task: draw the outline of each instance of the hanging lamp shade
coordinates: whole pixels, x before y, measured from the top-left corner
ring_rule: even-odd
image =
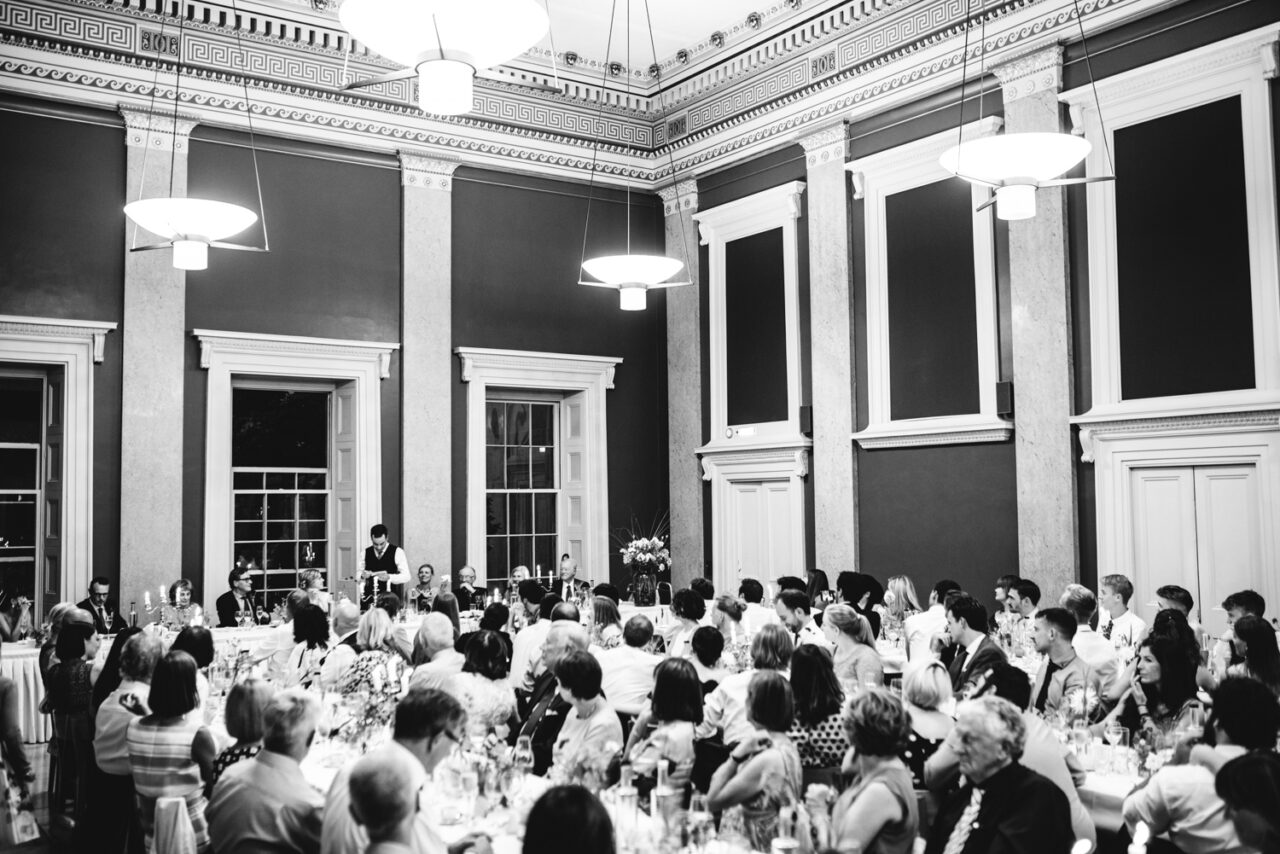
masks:
[[[1035,191],[1041,186],[1053,181],[1085,159],[1093,148],[1085,138],[1063,133],[1008,133],[962,142],[944,152],[939,161],[945,170],[965,180],[994,188],[997,216],[1006,220],[1026,219],[1035,216]]]
[[[207,254],[210,245],[243,231],[258,220],[258,214],[247,208],[226,202],[186,197],[153,197],[126,204],[124,213],[137,225],[169,241],[174,251],[173,262],[175,268],[187,270],[202,270],[207,268]]]
[[[582,263],[582,270],[599,281],[581,280],[581,284],[619,289],[621,310],[644,311],[647,306],[647,291],[652,288],[662,288],[690,284],[684,281],[676,282],[667,281],[683,269],[683,262],[672,257],[644,254],[623,254],[586,259]]]
[[[546,36],[549,24],[545,9],[533,0],[345,0],[339,10],[339,20],[350,34],[383,57],[418,71],[419,105],[426,112],[441,115],[458,115],[471,111],[473,104],[473,83],[476,70],[497,66],[523,53]]]

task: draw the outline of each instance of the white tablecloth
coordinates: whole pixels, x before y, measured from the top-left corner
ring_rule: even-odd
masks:
[[[39,668],[39,646],[26,642],[0,644],[0,674],[13,680],[15,684],[15,696],[19,709],[19,722],[25,742],[48,742],[52,737],[52,723],[50,717],[39,712],[39,706],[45,694]]]
[[[1088,811],[1099,831],[1116,833],[1123,824],[1122,808],[1125,797],[1135,788],[1140,781],[1137,777],[1107,773],[1089,772],[1084,784],[1078,790],[1082,803]]]

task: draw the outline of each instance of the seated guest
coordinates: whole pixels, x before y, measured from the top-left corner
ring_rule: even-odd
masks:
[[[693,664],[698,675],[704,696],[714,690],[723,679],[731,672],[723,666],[725,643],[723,634],[713,627],[701,626],[695,631],[690,643],[690,651],[685,658]],[[745,668],[737,668],[734,673],[750,667],[750,648],[748,645]]]
[[[514,621],[522,624],[513,639],[511,679],[514,687],[519,691],[528,691],[532,689],[537,674],[536,670],[541,658],[541,648],[550,627],[550,606],[544,620],[541,615],[541,605],[547,594],[538,582],[529,579],[521,582],[518,587],[520,606],[518,613],[521,619]]]
[[[1076,653],[1072,642],[1076,631],[1077,621],[1065,608],[1048,608],[1037,613],[1034,619],[1034,646],[1037,652],[1045,656],[1037,675],[1032,690],[1033,710],[1042,714],[1052,714],[1063,708],[1070,710],[1070,703],[1078,702],[1083,712],[1086,689],[1092,680],[1087,665]]]
[[[465,736],[467,715],[454,697],[437,689],[411,689],[395,706],[392,740],[370,750],[362,761],[390,763],[408,760],[413,771],[403,790],[406,794],[419,792],[436,766],[451,755]],[[355,767],[347,765],[336,774],[325,801],[320,849],[321,854],[363,854],[369,842],[365,829],[352,815],[350,779]],[[474,847],[478,854],[488,854],[488,846],[473,836],[465,836],[452,846],[446,847],[437,830],[428,823],[426,812],[419,811],[414,818],[411,841],[406,845],[415,854],[438,854],[447,850],[456,854]]]
[[[577,623],[582,623],[581,614],[576,604],[568,601],[555,602],[550,614],[550,618],[552,623],[559,621],[567,621]]]
[[[1137,736],[1140,731],[1149,735],[1172,732],[1185,726],[1192,708],[1199,708],[1196,681],[1196,663],[1190,660],[1185,649],[1169,636],[1152,634],[1139,645],[1135,671],[1120,701],[1103,722],[1093,725],[1094,733],[1102,733],[1113,720]]]
[[[292,622],[297,609],[308,602],[307,594],[298,588],[289,592],[284,601],[284,622],[273,628],[268,636],[258,643],[250,655],[250,660],[254,663],[263,662],[267,678],[275,680],[280,679],[289,657],[298,642],[294,640]]]
[[[510,620],[510,610],[504,602],[494,602],[487,607],[479,622],[478,631],[491,631],[496,633],[502,641],[507,650],[508,662],[510,662],[514,651],[512,639],[506,628]],[[467,643],[477,632],[467,632],[460,635],[455,643],[455,648],[458,652],[465,653]]]
[[[790,681],[795,699],[795,721],[787,734],[797,749],[804,768],[823,768],[840,767],[849,745],[841,714],[845,696],[845,692],[835,674],[831,655],[825,648],[810,644],[802,644],[793,652]]]
[[[212,776],[216,747],[212,736],[198,716],[188,716],[198,705],[195,661],[188,653],[171,650],[156,663],[149,698],[150,714],[131,722],[127,732],[129,763],[136,790],[138,811],[148,850],[154,850],[155,813],[157,799],[178,796],[185,800],[199,854],[209,851],[209,838],[205,815],[205,789]]]
[[[829,648],[829,643],[821,628],[813,620],[810,613],[811,604],[806,592],[794,590],[784,590],[779,593],[775,603],[775,609],[781,623],[792,635],[796,645],[810,643]]]
[[[866,573],[845,571],[837,576],[837,600],[851,606],[857,612],[868,620],[871,626],[873,639],[879,637],[881,617],[877,609],[884,605],[883,588],[876,578]]]
[[[362,692],[372,695],[392,696],[400,694],[404,668],[403,659],[395,644],[391,620],[382,609],[375,607],[370,609],[362,616],[357,634],[358,654],[350,669],[340,677],[335,688],[340,695]],[[378,719],[390,719],[391,707],[384,705],[378,715]]]
[[[328,620],[325,613],[319,605],[306,603],[299,607],[293,621],[293,634],[297,642],[284,667],[282,683],[285,688],[297,686],[308,688],[320,680],[322,664],[329,653],[330,634]]]
[[[1103,576],[1099,583],[1098,599],[1101,612],[1099,618],[1098,631],[1119,650],[1134,648],[1142,638],[1147,628],[1146,623],[1131,610],[1128,606],[1134,592],[1133,584],[1126,576],[1119,574]]]
[[[1243,661],[1227,669],[1230,676],[1242,676],[1258,680],[1275,694],[1280,695],[1280,651],[1277,647],[1275,630],[1261,617],[1247,615],[1236,621],[1234,628],[1235,646]]]
[[[139,630],[128,638],[118,657],[118,685],[103,700],[96,714],[93,748],[96,762],[91,773],[90,818],[87,838],[97,841],[104,852],[143,851],[143,833],[139,822],[127,743],[127,732],[131,722],[149,713],[148,703],[153,671],[164,650],[160,639]]]
[[[161,622],[170,627],[181,628],[194,624],[199,625],[204,620],[201,605],[192,602],[193,584],[190,579],[181,578],[169,586],[166,602],[161,610]]]
[[[552,589],[563,601],[573,601],[587,594],[591,588],[589,582],[577,578],[579,568],[576,560],[566,554],[561,557],[559,568],[559,577]]]
[[[807,584],[805,592],[813,606],[819,613],[832,601],[829,579],[825,571],[817,568],[810,568],[807,573]]]
[[[609,703],[615,711],[627,714],[638,714],[654,686],[655,678],[655,668],[664,658],[647,652],[646,648],[652,639],[653,629],[651,621],[645,615],[637,614],[629,619],[623,629],[623,644],[612,649],[600,650],[595,653],[603,671],[602,690]]]
[[[1004,652],[987,634],[988,617],[986,608],[974,598],[967,595],[961,595],[952,601],[947,610],[947,631],[941,640],[944,647],[951,646],[952,650],[944,651],[943,661],[948,664],[954,691],[959,694],[964,693],[990,666],[1007,660]]]
[[[653,776],[660,761],[668,762],[668,782],[674,788],[683,790],[689,782],[695,759],[694,736],[695,726],[702,722],[702,694],[695,669],[689,661],[682,659],[665,659],[656,667],[652,701],[640,715],[632,729],[624,753],[634,772],[642,778]]]
[[[604,596],[612,600],[616,606],[620,606],[621,602],[621,595],[616,585],[607,582],[596,585],[591,592],[595,596]]]
[[[753,850],[767,850],[777,833],[780,807],[799,802],[802,794],[802,769],[798,752],[786,734],[794,721],[794,701],[791,688],[786,678],[776,671],[762,670],[752,674],[746,701],[746,712],[749,730],[736,744],[729,757],[714,773],[708,792],[708,804],[712,811],[721,812],[735,806],[740,808],[721,817],[721,833],[728,835],[735,830],[746,838]]]
[[[704,739],[714,736],[718,730],[723,731],[723,743],[729,747],[754,734],[755,730],[748,717],[748,692],[753,677],[760,671],[778,671],[786,678],[794,648],[790,633],[780,625],[767,625],[752,640],[752,669],[728,676],[705,698],[703,722],[697,727],[697,738]],[[789,720],[794,715],[792,711],[787,716]],[[788,719],[787,730],[791,726]]]
[[[777,614],[773,607],[773,603],[763,604],[764,588],[758,580],[751,578],[746,578],[741,581],[738,593],[739,598],[746,603],[742,621],[749,635],[754,636],[765,625],[779,622]]]
[[[417,797],[418,789],[412,786],[412,781],[417,775],[419,767],[412,757],[398,753],[385,757],[365,757],[354,765],[349,779],[350,811],[353,817],[365,831],[369,844],[364,854],[402,854],[409,851],[414,838],[414,822],[418,809]]]
[[[1228,595],[1223,601],[1221,607],[1227,614],[1227,630],[1215,643],[1211,651],[1209,665],[1213,674],[1219,678],[1224,676],[1231,665],[1239,664],[1243,659],[1235,645],[1234,627],[1236,622],[1244,616],[1264,617],[1266,607],[1265,599],[1254,590],[1244,590]]]
[[[443,678],[442,688],[460,700],[471,724],[483,726],[487,732],[499,727],[506,727],[515,717],[517,707],[515,693],[507,680],[509,664],[507,648],[496,632],[484,630],[472,634],[469,640],[460,672]]]
[[[401,610],[401,599],[397,594],[391,591],[385,591],[376,597],[376,607],[386,612],[394,625]],[[398,653],[406,664],[411,663],[413,651],[412,640],[393,630],[391,634],[390,649]],[[459,625],[455,619],[454,639],[458,639]]]
[[[1038,607],[1041,596],[1040,588],[1033,580],[1020,578],[1009,590],[1007,599],[1011,612],[1020,617],[1023,623],[1029,627],[1033,625],[1038,612]]]
[[[412,605],[414,609],[420,612],[428,612],[439,591],[434,582],[435,572],[432,564],[424,563],[417,568],[417,585],[406,589],[406,605]]]
[[[257,623],[255,604],[253,598],[253,582],[250,567],[238,564],[228,575],[229,590],[218,597],[215,604],[219,628],[238,627],[242,613],[250,618],[253,624]]]
[[[723,595],[716,598],[712,607],[710,624],[722,635],[724,649],[728,651],[726,666],[734,672],[738,672],[750,666],[750,642],[748,633],[743,623],[743,618],[746,612],[746,602],[731,596]]]
[[[11,642],[27,639],[35,633],[36,626],[32,617],[30,596],[24,592],[19,592],[10,599],[0,612],[0,641]]]
[[[321,666],[320,678],[323,689],[331,690],[354,663],[358,654],[358,630],[361,617],[358,606],[350,600],[344,600],[335,606],[333,620],[333,632],[335,639]]]
[[[445,614],[433,611],[422,620],[415,638],[413,659],[416,665],[410,680],[410,685],[425,688],[441,688],[449,677],[461,672],[466,658],[454,648],[454,628]]]
[[[995,583],[994,593],[997,613],[1009,613],[1014,610],[1012,601],[1009,596],[1009,592],[1017,582],[1021,580],[1017,574],[1006,574],[1000,576]]]
[[[431,613],[437,613],[445,615],[450,621],[453,628],[454,641],[461,635],[460,613],[461,602],[453,593],[441,593],[436,598],[431,607]]]
[[[300,764],[309,751],[321,712],[319,698],[300,688],[291,688],[274,695],[263,714],[264,728],[262,748],[255,758],[232,765],[224,772],[214,788],[206,810],[212,849],[220,853],[279,851],[316,852],[320,844],[324,799],[310,784],[301,771]]]
[[[869,621],[847,604],[832,604],[826,610],[822,632],[826,640],[834,649],[834,663],[836,676],[849,692],[862,687],[870,682],[881,687],[884,683],[883,663],[876,648]]]
[[[1074,752],[1066,750],[1054,732],[1040,716],[1028,710],[1031,698],[1030,686],[1024,672],[1011,664],[1001,663],[990,668],[976,689],[980,696],[992,695],[1007,701],[1021,711],[1025,733],[1022,754],[1019,760],[1023,766],[1053,783],[1067,799],[1071,827],[1075,838],[1096,842],[1096,831],[1090,815],[1081,802],[1077,789],[1085,780],[1086,775]],[[926,764],[925,777],[928,788],[936,792],[948,791],[960,775],[960,762],[954,733]]]
[[[692,579],[690,583],[689,588],[703,598],[705,602],[710,603],[716,599],[714,585],[710,579],[700,576]]]
[[[779,593],[786,590],[794,590],[802,592],[806,592],[808,587],[807,581],[797,576],[782,576],[777,579],[777,588]]]
[[[299,588],[307,593],[310,604],[319,607],[327,619],[332,610],[333,604],[333,598],[324,588],[325,579],[321,570],[309,569],[299,573]]]
[[[945,632],[947,625],[945,599],[949,593],[960,590],[960,586],[952,580],[945,579],[936,583],[930,593],[927,609],[904,619],[904,634],[907,644],[908,660],[915,661],[934,656],[930,648],[930,643],[934,636]]]
[[[276,693],[275,686],[263,679],[251,676],[233,686],[227,697],[225,708],[225,729],[236,742],[220,751],[214,762],[210,791],[226,769],[238,763],[255,757],[261,749],[265,729],[264,712]]]
[[[56,643],[62,627],[68,616],[75,612],[83,614],[84,618],[76,621],[92,624],[92,619],[90,615],[69,602],[62,602],[53,606],[48,615],[49,634],[41,646],[38,656],[38,661],[44,688],[48,690],[49,677],[53,666],[57,662],[56,651]]]
[[[1214,773],[1198,763],[1164,765],[1141,787],[1127,797],[1123,807],[1124,820],[1131,834],[1139,822],[1147,823],[1153,835],[1166,835],[1183,854],[1207,854],[1211,852],[1244,852],[1252,849],[1242,843],[1228,814],[1226,805],[1214,791]],[[1273,750],[1280,725],[1280,710],[1271,691],[1257,681],[1234,677],[1224,680],[1213,695],[1213,707],[1205,732],[1221,762],[1227,762],[1250,751]]]
[[[909,731],[909,718],[901,702],[883,689],[862,691],[852,699],[843,717],[848,740],[851,745],[849,771],[853,773],[853,784],[840,795],[831,812],[831,846],[838,851],[865,851],[886,854],[910,854],[913,850],[918,824],[917,803],[910,772],[899,757]]]
[[[889,577],[886,587],[885,600],[885,617],[900,629],[904,626],[907,619],[922,611],[913,582],[910,577],[903,575]]]
[[[945,801],[932,827],[925,854],[989,854],[1069,854],[1074,840],[1067,798],[1055,784],[1020,764],[1026,737],[1025,718],[1013,704],[997,697],[983,697],[960,704],[955,730],[947,742],[955,747],[960,769],[968,782]]]
[[[941,746],[954,727],[954,719],[941,708],[949,707],[953,699],[953,692],[949,675],[943,665],[935,659],[928,658],[908,663],[902,687],[904,706],[910,719],[910,730],[900,756],[912,774],[913,788],[925,789],[925,766]]]
[[[207,676],[207,669],[212,663],[215,653],[212,635],[209,629],[198,625],[187,627],[180,631],[170,647],[170,651],[178,650],[186,652],[191,655],[197,666],[197,687],[200,709],[206,707],[210,688]]]
[[[530,810],[523,839],[522,854],[546,854],[550,852],[578,852],[594,854],[615,854],[614,828],[608,812],[596,797],[580,785],[553,786],[541,795]]]
[[[124,646],[130,638],[142,632],[142,628],[132,627],[117,633],[111,647],[98,675],[93,681],[92,708],[95,715],[102,702],[121,684],[120,659]]]
[[[671,613],[676,622],[666,636],[666,650],[669,657],[683,657],[689,652],[689,643],[706,612],[706,604],[704,599],[691,589],[685,588],[675,592],[672,598]]]
[[[93,731],[91,668],[101,641],[91,622],[64,622],[56,647],[58,662],[52,669],[45,701],[54,718],[54,728],[62,785],[59,796],[75,799],[75,816],[78,822],[86,818],[88,805],[86,798],[90,771],[93,763],[92,741]]]
[[[574,651],[587,652],[588,636],[585,628],[576,623],[562,621],[551,625],[542,648],[542,664],[544,669],[535,682],[533,690],[523,702],[522,715],[523,723],[517,735],[530,736],[534,755],[533,774],[544,775],[551,764],[553,748],[572,707],[560,687],[555,675],[556,666],[562,657]]]
[[[1217,684],[1209,668],[1202,663],[1202,647],[1200,638],[1190,624],[1186,616],[1180,610],[1171,608],[1159,611],[1153,619],[1147,637],[1162,636],[1170,638],[1195,668],[1197,687],[1210,693]],[[1136,668],[1136,660],[1129,665]]]
[[[620,719],[601,694],[601,668],[595,657],[588,652],[571,649],[557,659],[554,669],[560,695],[571,707],[556,739],[552,753],[554,767],[573,755],[609,754],[618,751],[624,742]]]
[[[620,613],[617,606],[612,599],[602,596],[596,596],[593,600],[593,617],[590,632],[591,645],[605,649],[609,649],[619,646],[622,642],[622,629]]]
[[[1205,647],[1207,638],[1202,627],[1193,620],[1194,599],[1189,591],[1177,585],[1166,585],[1158,588],[1156,592],[1157,605],[1159,610],[1176,610],[1186,617],[1198,646]]]
[[[1280,850],[1280,759],[1272,752],[1255,752],[1233,759],[1224,765],[1215,780],[1216,793],[1226,805],[1239,838],[1248,847],[1263,854],[1274,854]]]
[[[91,615],[95,630],[101,635],[112,635],[124,629],[127,625],[123,616],[119,613],[117,603],[109,600],[111,580],[103,576],[96,576],[89,585],[89,596],[77,604],[77,607],[86,611]]]
[[[482,610],[484,606],[487,588],[476,586],[476,572],[474,568],[465,564],[458,572],[458,579],[452,590],[452,592],[458,611]]]
[[[1079,584],[1069,584],[1060,598],[1060,604],[1077,620],[1076,632],[1072,640],[1072,646],[1088,668],[1090,683],[1100,697],[1104,696],[1117,678],[1119,659],[1114,645],[1093,629],[1091,624],[1097,610],[1097,600],[1091,590]]]

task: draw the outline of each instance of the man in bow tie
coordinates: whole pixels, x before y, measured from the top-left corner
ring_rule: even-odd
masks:
[[[581,581],[576,578],[578,567],[577,561],[567,555],[563,555],[559,568],[560,578],[554,590],[564,601],[573,601],[577,596],[589,593],[589,584],[585,581]]]
[[[78,603],[77,607],[86,610],[92,616],[95,629],[100,635],[117,633],[126,627],[125,621],[118,612],[116,603],[109,601],[110,589],[110,579],[99,575],[90,582],[88,598]]]

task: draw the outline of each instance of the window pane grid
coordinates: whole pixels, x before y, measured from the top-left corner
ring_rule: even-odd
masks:
[[[269,609],[299,585],[299,572],[311,569],[326,571],[328,554],[327,523],[329,494],[326,469],[234,468],[233,475],[234,548],[237,561],[248,563],[264,571],[255,586]]]
[[[558,540],[557,508],[559,491],[556,435],[558,403],[491,400],[486,405],[487,566],[490,582],[509,583],[508,572],[516,566],[525,565],[533,572],[546,575],[552,572]]]

